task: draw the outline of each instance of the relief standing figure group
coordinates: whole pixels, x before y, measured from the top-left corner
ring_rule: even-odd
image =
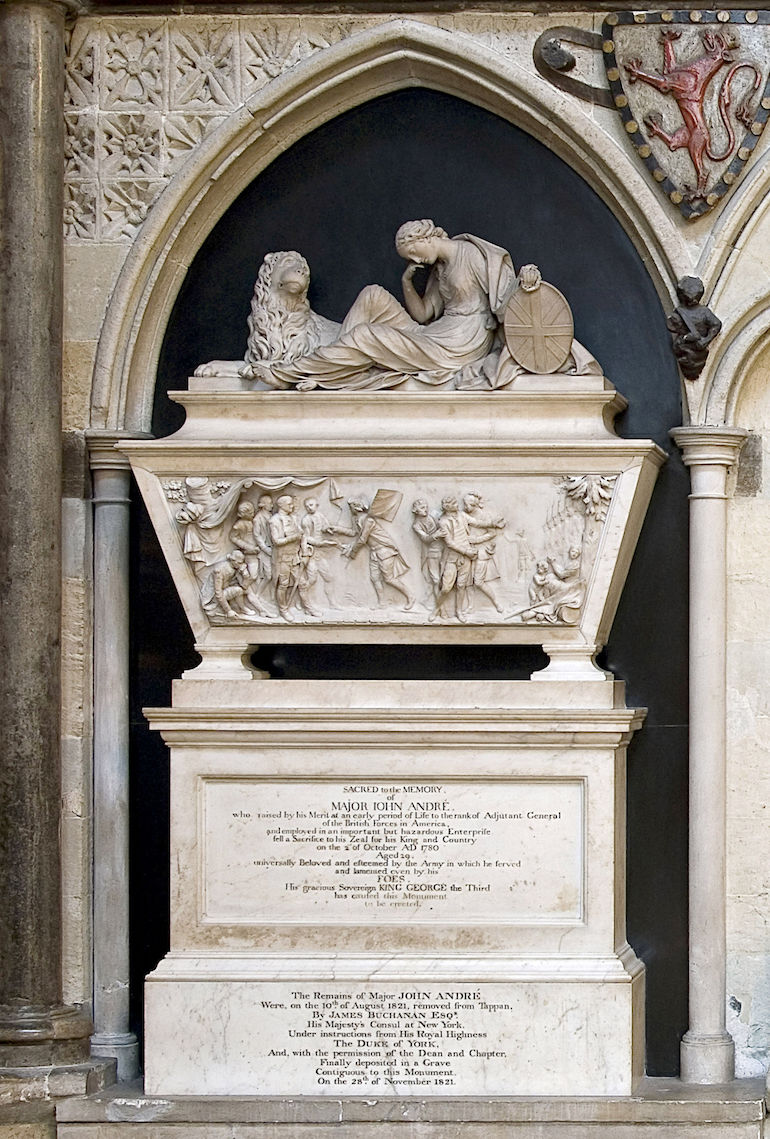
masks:
[[[579,618],[587,590],[587,575],[611,496],[614,479],[593,475],[559,477],[557,495],[545,514],[541,550],[536,556],[522,528],[509,536],[506,518],[477,491],[445,493],[436,509],[423,497],[414,498],[407,532],[402,491],[381,488],[370,496],[342,493],[332,478],[245,478],[233,483],[196,477],[165,484],[167,498],[182,503],[175,512],[185,558],[197,578],[203,608],[213,623],[311,620],[374,620],[374,611],[397,604],[407,613],[417,605],[429,621],[469,621],[475,605],[481,604],[480,622],[494,609],[498,620],[538,624],[574,624]],[[420,598],[407,539],[410,530],[425,590]],[[345,572],[365,549],[369,589],[360,573]],[[293,492],[303,486],[317,489],[303,498]],[[347,512],[329,517],[329,509]]]

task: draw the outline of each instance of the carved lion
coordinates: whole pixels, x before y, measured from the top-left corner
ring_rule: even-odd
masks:
[[[307,295],[310,281],[310,271],[306,259],[296,251],[280,251],[266,254],[261,264],[255,284],[248,321],[248,336],[246,353],[243,361],[211,361],[196,368],[194,375],[204,377],[239,374],[252,379],[251,365],[263,362],[295,360],[336,339],[341,326],[311,310]]]

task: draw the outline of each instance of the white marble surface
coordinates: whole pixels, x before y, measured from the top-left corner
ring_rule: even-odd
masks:
[[[543,643],[581,650],[588,661],[607,635],[663,453],[649,441],[619,439],[611,429],[612,418],[625,403],[601,376],[523,376],[509,392],[399,393],[198,392],[179,395],[188,413],[184,426],[169,439],[125,445],[199,647],[243,652],[249,644],[294,641]],[[447,589],[443,576],[451,540],[476,552]],[[437,539],[434,549],[417,534],[415,503],[424,503]],[[268,554],[249,553],[249,525],[267,534]],[[315,500],[325,547],[311,536],[310,500]],[[277,543],[283,534],[297,545],[284,565]]]
[[[573,977],[568,980],[479,982],[463,976],[461,962],[453,980],[440,984],[429,980],[383,981],[375,974],[342,984],[320,974],[314,980],[261,981],[150,981],[147,986],[146,1027],[150,1044],[145,1082],[146,1094],[331,1095],[423,1096],[438,1095],[629,1095],[642,1073],[641,1034],[638,1022],[643,977],[625,975],[612,982]]]
[[[389,921],[474,923],[483,921],[527,924],[581,920],[584,906],[584,782],[579,779],[459,780],[430,782],[394,780],[294,780],[282,783],[273,780],[202,778],[199,789],[199,809],[206,820],[201,853],[202,921],[216,924],[274,922],[350,924]]]
[[[149,710],[150,721],[171,746],[172,951],[147,981],[146,1088],[156,1094],[326,1094],[350,1091],[431,1094],[629,1094],[641,1071],[643,1048],[643,970],[625,941],[625,746],[642,715],[622,705],[622,688],[608,679],[585,685],[566,682],[381,682],[245,681],[233,684],[193,679],[175,683],[175,709]],[[428,1000],[428,1023],[446,1012],[437,992],[462,990],[479,994],[456,1008],[423,1057],[400,1046],[388,1061],[370,1009],[357,1030],[330,1027],[338,1056],[317,1074],[324,1037],[288,1035],[310,1031],[312,993],[327,990],[346,1002],[377,985],[389,1010],[421,1025],[418,1002]],[[344,1061],[362,1052],[357,1040],[372,1041],[371,1065],[346,1083]],[[453,1043],[454,1013],[460,1018],[457,1031],[486,1033]],[[475,1039],[483,1040],[487,1057],[470,1054]]]
[[[200,27],[194,14],[78,17],[69,46],[67,89],[70,148],[67,175],[65,426],[75,431],[90,423],[149,428],[157,354],[183,275],[214,220],[274,154],[325,118],[393,85],[439,80],[541,136],[547,135],[555,150],[603,192],[649,265],[665,306],[677,275],[695,271],[704,278],[725,327],[706,374],[683,390],[684,407],[694,421],[735,422],[763,431],[766,418],[741,402],[741,388],[767,387],[766,366],[754,359],[767,334],[770,206],[766,152],[770,132],[761,138],[748,177],[708,220],[689,224],[663,202],[636,161],[617,113],[569,99],[540,79],[531,67],[531,47],[538,35],[556,20],[547,13],[436,12],[392,21],[387,14],[220,15]],[[741,1006],[739,1048],[747,1071],[766,1066],[767,922],[763,898],[769,861],[760,811],[767,767],[762,723],[766,701],[764,551],[756,540],[767,530],[760,500],[743,501],[746,530],[731,535],[729,747],[728,916],[728,991]],[[186,99],[176,76],[180,44],[200,30],[206,42],[221,36],[228,85],[208,107]],[[135,116],[141,116],[154,173],[150,178],[115,169],[114,157]],[[115,92],[121,52],[134,34],[143,39],[146,87]],[[88,859],[82,856],[73,880],[67,914],[87,931],[91,910]],[[81,962],[72,966],[71,999],[85,999],[88,987],[74,973],[91,969],[85,933]],[[90,687],[87,626],[72,667],[82,660],[81,685]],[[602,14],[570,12],[560,22],[598,29]],[[603,84],[601,60],[591,58],[580,77]],[[163,130],[155,134],[155,99],[171,111]],[[81,588],[66,598],[69,620],[77,620]],[[199,77],[206,44],[198,44],[188,64]],[[78,693],[67,692],[65,717],[78,712]],[[67,858],[78,858],[77,844],[64,829]],[[101,126],[111,121],[112,166]],[[93,362],[99,337],[103,345],[93,384]],[[242,99],[257,99],[251,112],[241,108]],[[279,130],[261,129],[277,115]],[[362,66],[370,72],[367,83],[358,82]],[[244,149],[244,129],[256,139]],[[148,202],[171,180],[153,207]],[[130,258],[115,288],[126,253]],[[80,809],[72,825],[83,826]]]

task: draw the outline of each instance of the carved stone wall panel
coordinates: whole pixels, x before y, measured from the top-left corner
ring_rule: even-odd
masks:
[[[194,115],[172,113],[164,117],[162,144],[163,164],[164,175],[171,176],[176,172],[207,135],[223,122],[223,116],[202,113]]]
[[[299,19],[292,18],[285,20],[241,20],[241,44],[242,90],[245,99],[293,66],[312,51],[306,48]],[[324,42],[315,46],[329,46]]]
[[[153,181],[145,179],[139,180],[126,179],[106,182],[102,185],[100,223],[100,235],[105,240],[131,240],[145,219],[153,203],[162,191],[165,183],[159,180]]]
[[[157,178],[161,172],[161,120],[159,114],[116,113],[100,115],[100,142],[102,169],[105,180]]]
[[[107,23],[100,28],[102,44],[102,73],[99,78],[99,104],[102,109],[143,111],[150,107],[165,109],[168,71],[167,20],[134,21],[125,19]]]
[[[82,18],[77,24],[68,44],[65,118],[70,159],[66,176],[68,183],[94,180],[99,184],[93,220],[87,225],[66,223],[65,239],[130,243],[166,181],[179,171],[207,135],[256,94],[309,58],[385,21],[382,16],[310,15],[192,17],[194,16]],[[468,39],[469,48],[483,48],[529,70],[531,32],[518,16],[492,20],[487,16],[421,15],[420,23],[442,27]],[[75,112],[84,107],[94,107],[95,122],[83,122]],[[123,184],[135,180],[134,188]]]
[[[97,224],[97,197],[98,187],[96,182],[78,182],[65,182],[64,191],[64,207],[63,212],[64,234],[66,239],[92,239],[96,236]]]
[[[65,101],[72,107],[83,107],[96,105],[98,101],[97,61],[100,43],[99,35],[89,22],[79,22],[73,28],[67,42],[66,51],[65,82]]]
[[[69,181],[84,181],[96,179],[97,174],[96,147],[96,129],[97,117],[95,109],[90,108],[80,113],[68,113],[65,117],[65,178]]]
[[[169,109],[192,112],[232,110],[241,103],[238,59],[239,51],[239,39],[236,21],[220,20],[174,22],[170,27]]]

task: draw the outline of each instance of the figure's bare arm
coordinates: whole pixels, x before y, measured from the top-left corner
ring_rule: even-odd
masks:
[[[409,262],[402,276],[402,286],[405,306],[410,316],[419,323],[425,324],[441,314],[442,307],[436,291],[432,287],[432,280],[429,280],[424,296],[420,296],[415,287],[412,279],[420,264],[416,262]]]

